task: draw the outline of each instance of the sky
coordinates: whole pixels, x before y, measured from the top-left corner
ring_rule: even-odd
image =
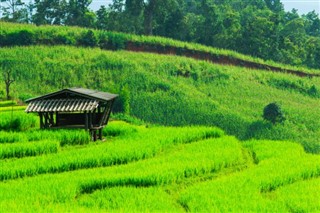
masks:
[[[298,13],[301,14],[305,14],[314,10],[319,14],[320,12],[320,0],[281,0],[281,1],[284,5],[286,11],[291,11],[293,8],[298,9]]]
[[[286,11],[291,11],[293,8],[298,9],[298,12],[300,15],[305,14],[314,10],[319,14],[320,12],[320,0],[281,0],[281,1],[284,5]],[[93,0],[91,6],[91,8],[95,11],[99,9],[101,5],[108,5],[112,3],[112,0]]]

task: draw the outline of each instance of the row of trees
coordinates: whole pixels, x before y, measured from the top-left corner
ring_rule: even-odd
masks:
[[[19,0],[2,0],[2,19],[9,21],[33,23],[39,25],[45,24],[66,25],[72,25],[137,34],[154,35],[169,37],[180,40],[200,43],[221,48],[230,49],[254,56],[294,65],[303,65],[320,69],[320,17],[313,11],[301,16],[294,10],[286,13],[280,0],[190,0],[113,0],[112,4],[102,6],[95,12],[90,9],[91,0],[36,0],[26,4]]]

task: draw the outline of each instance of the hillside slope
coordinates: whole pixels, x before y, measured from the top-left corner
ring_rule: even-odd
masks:
[[[149,122],[167,125],[192,125],[199,124],[219,127],[243,140],[254,138],[267,139],[289,140],[301,143],[308,152],[320,153],[319,132],[320,124],[319,91],[320,85],[319,78],[304,78],[280,73],[264,72],[231,66],[224,66],[196,60],[183,57],[121,51],[106,51],[99,49],[68,47],[63,46],[32,46],[28,47],[0,48],[0,62],[2,69],[12,70],[13,77],[16,81],[12,87],[15,97],[23,99],[68,87],[85,87],[118,93],[122,96],[122,102],[118,105],[119,109]],[[268,104],[275,101],[281,104],[288,120],[283,124],[274,126],[264,121],[261,116],[264,107]],[[0,84],[0,89],[4,90],[4,84]]]
[[[266,71],[282,72],[303,77],[320,77],[319,70],[311,70],[306,68],[290,66],[247,56],[230,50],[224,50],[193,43],[189,43],[161,37],[147,36],[142,36],[95,30],[89,30],[82,28],[71,27],[43,26],[37,26],[31,25],[0,22],[0,47],[27,45],[69,45],[74,46],[97,47],[110,50],[121,50],[134,51],[185,56],[197,59],[210,61],[214,63],[238,66]]]

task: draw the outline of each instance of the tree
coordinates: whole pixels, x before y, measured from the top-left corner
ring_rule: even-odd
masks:
[[[0,0],[1,3],[5,3],[5,6],[1,6],[0,9],[1,10],[3,11],[3,18],[1,18],[7,21],[20,22],[21,22],[21,18],[23,13],[23,10],[25,3],[20,0]]]
[[[265,0],[265,2],[268,8],[272,11],[276,13],[278,13],[284,10],[284,6],[283,5],[280,1],[281,0]]]
[[[108,25],[108,12],[105,6],[101,6],[97,12],[96,10],[96,18],[97,16],[96,27],[99,29],[107,29]]]
[[[308,13],[307,14],[302,16],[303,19],[305,19],[305,29],[307,34],[313,36],[320,36],[320,20],[318,14],[314,11]]]
[[[130,33],[139,34],[143,33],[143,26],[144,18],[143,14],[144,10],[144,1],[142,0],[126,0],[125,3],[125,10],[124,15],[127,21],[126,20],[127,26],[127,28]]]
[[[273,124],[280,123],[284,122],[286,120],[283,112],[280,105],[278,103],[274,102],[269,104],[264,108],[263,113],[263,118],[268,121],[269,121]]]
[[[93,12],[89,10],[89,5],[91,4],[92,0],[69,0],[66,7],[66,19],[65,23],[66,25],[87,27],[92,24],[95,17],[93,17],[94,13]]]
[[[3,70],[2,74],[6,89],[6,99],[9,100],[11,99],[10,94],[10,88],[11,84],[15,81],[12,76],[12,70],[8,69],[7,70]]]
[[[33,17],[33,22],[38,25],[49,24],[59,25],[64,24],[66,17],[66,1],[64,0],[35,0],[34,6],[36,10],[36,12]]]

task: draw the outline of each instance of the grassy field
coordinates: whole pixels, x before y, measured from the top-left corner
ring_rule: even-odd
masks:
[[[253,139],[291,140],[302,144],[307,152],[320,153],[319,133],[320,121],[320,108],[317,107],[320,95],[319,89],[320,85],[319,78],[304,78],[280,73],[264,72],[231,66],[224,66],[182,57],[120,51],[115,52],[96,49],[80,48],[60,46],[49,47],[45,46],[32,46],[30,47],[0,48],[0,61],[6,69],[13,69],[12,74],[16,80],[12,87],[12,95],[23,100],[60,89],[70,87],[82,87],[100,90],[120,94],[120,98],[113,109],[135,116],[148,122],[174,126],[197,125],[217,126],[223,129],[228,134],[237,136],[238,139],[244,140]],[[263,107],[272,102],[277,102],[281,104],[287,121],[279,125],[272,125],[262,119]],[[15,115],[9,105],[8,117],[5,119],[11,119],[11,114]],[[0,91],[4,89],[4,85],[0,84]]]
[[[57,149],[31,156],[17,154],[5,159],[0,159],[1,172],[0,189],[0,206],[3,212],[48,211],[131,211],[145,212],[164,211],[168,212],[201,211],[220,211],[224,212],[237,211],[275,211],[279,212],[300,211],[308,212],[313,211],[320,211],[319,195],[320,159],[319,155],[306,154],[301,145],[296,143],[281,141],[267,141],[253,140],[245,142],[241,142],[234,137],[224,135],[222,131],[216,128],[204,127],[184,127],[138,126],[120,121],[112,121],[104,132],[107,142],[93,142],[79,146],[57,147],[58,143],[53,143]],[[4,153],[10,145],[13,149],[29,143],[46,149],[50,143],[45,142],[17,142],[0,144],[1,149],[0,154]]]

